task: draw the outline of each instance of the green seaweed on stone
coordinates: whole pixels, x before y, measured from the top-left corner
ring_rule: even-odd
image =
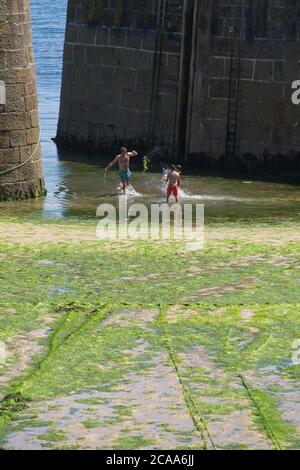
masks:
[[[166,321],[180,373],[196,405],[205,419],[209,421],[210,417],[231,415],[232,409],[243,410],[250,405],[243,387],[237,385],[239,374],[245,374],[251,384],[254,378],[262,380],[269,367],[278,379],[278,384],[268,383],[255,389],[256,398],[266,419],[274,431],[283,448],[297,448],[299,444],[295,428],[283,416],[279,397],[282,390],[281,380],[291,380],[294,391],[298,389],[299,368],[291,363],[292,342],[299,337],[299,283],[297,269],[299,262],[299,242],[293,242],[283,247],[222,239],[199,253],[185,253],[180,246],[135,242],[126,246],[126,257],[122,246],[89,242],[83,244],[63,243],[27,247],[2,243],[0,250],[5,255],[1,262],[0,339],[5,340],[36,331],[47,326],[47,337],[38,339],[41,350],[29,359],[26,369],[5,387],[7,393],[17,392],[36,401],[47,400],[50,407],[51,400],[77,393],[112,392],[120,386],[130,385],[129,374],[146,377],[156,353],[165,351],[165,343],[160,324],[140,321],[136,318],[125,319],[126,324],[104,322],[114,316],[121,321],[121,311],[157,308],[162,299],[166,303],[186,303],[179,308],[184,315],[176,314]],[[2,410],[0,414],[0,433],[1,445],[5,442],[4,438],[18,426],[38,427],[42,424],[38,418],[26,419],[27,410]],[[182,357],[192,353],[200,344],[213,374],[208,374],[206,365],[189,365]],[[109,427],[132,413],[130,408],[119,409],[101,425]],[[150,344],[150,351],[140,352],[138,356],[129,353],[141,339]],[[256,428],[265,431],[252,406]],[[103,402],[87,402],[90,413]],[[121,441],[121,446],[138,446],[139,442],[132,443]],[[283,265],[274,259],[274,255],[284,257]],[[19,357],[17,352],[10,359],[12,366]],[[241,314],[244,308],[252,311],[244,318]],[[51,324],[44,322],[45,317],[51,317]],[[193,309],[196,313],[189,317],[188,310]],[[248,285],[245,279],[249,277],[253,279]],[[234,447],[247,445],[238,442]],[[57,445],[46,440],[46,445]],[[257,260],[247,258],[260,256]],[[52,261],[43,264],[41,260]],[[221,306],[226,312],[219,312]]]
[[[91,419],[88,419],[82,422],[83,426],[87,429],[93,429],[97,428],[101,426],[101,423],[99,421]]]
[[[219,383],[208,378],[207,371],[201,367],[183,368],[182,375],[189,385],[189,391],[193,395],[203,416],[227,414],[239,408],[238,401],[245,398],[247,394],[237,387],[232,388],[232,384],[236,383],[238,374],[242,371],[257,370],[270,364],[274,365],[285,358],[290,351],[290,340],[295,333],[295,324],[299,324],[297,313],[297,306],[287,306],[282,310],[280,305],[275,308],[271,306],[257,306],[255,318],[245,324],[241,321],[235,325],[236,315],[243,307],[231,307],[231,313],[227,310],[225,317],[210,318],[202,315],[197,319],[193,318],[190,323],[186,320],[185,330],[190,340],[186,344],[186,336],[181,334],[184,325],[180,321],[167,327],[172,342],[172,346],[177,354],[185,351],[189,352],[193,351],[193,344],[200,344],[206,347],[209,361],[212,361],[213,367],[220,371],[220,367],[226,373],[226,377],[219,377]],[[272,390],[260,391],[256,394],[263,414],[263,419],[270,423],[270,427],[274,428],[274,432],[285,445],[297,446],[296,433],[295,428],[284,420],[278,409],[279,404],[275,399],[268,407],[267,405],[272,399]],[[247,347],[241,349],[240,342],[249,328],[249,323],[252,327],[257,326],[264,327],[262,339],[258,344],[256,341],[257,354],[252,354],[249,361]],[[222,403],[205,403],[205,397],[209,396],[222,397]],[[283,325],[287,323],[288,318],[281,318],[284,314],[288,316],[290,322],[283,336],[282,331]],[[201,385],[203,400],[199,399],[199,387],[193,388],[193,383]],[[226,396],[233,399],[231,403],[224,403]],[[177,366],[182,367],[182,362],[179,358]],[[207,307],[198,308],[203,312]],[[280,323],[275,321],[280,315]],[[271,326],[275,327],[270,335]],[[271,336],[272,342],[267,343]],[[282,374],[282,364],[279,368]],[[274,416],[269,410],[274,410]],[[204,331],[203,324],[207,325]],[[277,343],[280,347],[274,348]],[[293,322],[290,321],[294,314]],[[241,405],[242,410],[246,405]]]
[[[140,436],[133,436],[121,437],[116,440],[114,444],[114,448],[117,450],[137,450],[141,449],[155,445],[155,440],[153,439],[145,439],[142,435]]]
[[[126,258],[122,256],[123,251],[121,247],[116,247],[112,250],[110,246],[86,242],[84,258],[81,245],[70,246],[66,245],[48,245],[29,251],[23,247],[17,247],[18,257],[10,256],[3,260],[3,268],[6,274],[3,292],[12,293],[17,298],[25,298],[28,302],[48,299],[49,302],[76,301],[79,295],[82,300],[94,302],[100,294],[103,302],[116,302],[116,297],[111,288],[114,284],[114,279],[118,279],[118,291],[125,302],[133,299],[137,302],[158,303],[168,289],[172,289],[174,300],[181,301],[183,296],[194,297],[196,301],[210,301],[209,296],[218,303],[241,303],[266,302],[269,298],[271,302],[299,300],[297,277],[297,269],[287,270],[274,262],[270,263],[273,255],[293,256],[293,265],[299,258],[299,244],[289,247],[270,250],[266,245],[239,243],[233,251],[224,251],[224,244],[218,248],[203,251],[198,254],[184,253],[177,255],[176,248],[148,243],[148,250],[142,242],[137,241],[135,245],[127,249]],[[259,260],[248,260],[249,265],[245,267],[237,265],[227,268],[233,262],[259,254],[265,259]],[[192,263],[197,263],[204,272],[186,276]],[[44,266],[37,263],[41,259],[53,261],[54,265]],[[200,289],[208,289],[215,285],[215,293],[202,294]],[[151,272],[157,274],[155,278],[148,277]],[[247,284],[247,278],[253,278],[252,284]],[[22,274],[16,279],[17,270]],[[126,273],[123,280],[120,272]]]
[[[66,435],[64,431],[55,429],[56,428],[51,428],[46,434],[42,434],[38,436],[38,439],[51,443],[54,443],[63,441],[66,439]]]

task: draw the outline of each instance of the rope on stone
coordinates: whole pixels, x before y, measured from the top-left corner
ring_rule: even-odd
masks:
[[[40,143],[41,135],[39,131],[38,141],[35,149],[32,153],[25,161],[20,164],[6,170],[0,172],[0,176],[11,172],[16,170],[24,166],[33,158],[37,151],[39,147]]]

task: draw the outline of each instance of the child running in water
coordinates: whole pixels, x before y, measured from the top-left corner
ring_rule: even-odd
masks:
[[[185,179],[182,174],[182,172],[183,170],[181,165],[176,165],[176,168],[180,176],[179,187],[180,185],[182,180]]]
[[[130,177],[131,179],[132,174],[130,170],[130,158],[138,156],[138,154],[136,151],[128,152],[127,148],[123,147],[122,147],[119,155],[117,155],[114,159],[105,169],[105,174],[114,166],[118,163],[119,169],[119,173],[122,183],[122,188],[125,195],[126,191],[126,190],[129,185]]]
[[[167,202],[169,203],[170,196],[173,194],[175,198],[177,203],[179,202],[179,188],[181,180],[181,178],[180,173],[175,165],[171,165],[171,170],[165,180],[169,182],[169,185],[167,189]]]

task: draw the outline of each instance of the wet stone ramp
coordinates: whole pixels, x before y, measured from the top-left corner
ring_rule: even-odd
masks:
[[[289,306],[252,306],[217,307],[194,304],[187,305],[142,307],[138,306],[103,305],[93,309],[84,305],[61,308],[59,321],[52,331],[50,344],[41,343],[38,353],[40,358],[35,367],[25,375],[17,388],[19,393],[30,400],[25,408],[13,414],[4,432],[0,433],[2,447],[8,449],[262,449],[299,447],[300,414],[296,406],[298,383],[295,378],[285,376],[290,369],[284,362],[295,328],[299,327],[297,313]],[[290,324],[282,336],[282,325],[288,317]],[[247,390],[239,377],[244,377],[247,382]],[[274,344],[279,345],[274,356]]]
[[[147,340],[147,335],[157,334],[155,323],[158,310],[120,311],[108,317],[100,325],[94,324],[89,334],[102,332],[106,329],[110,335],[117,329],[132,328],[144,333],[140,339],[134,338],[126,344],[126,349],[122,350],[123,364],[127,371],[127,375],[105,383],[97,384],[89,389],[82,389],[79,393],[71,391],[68,395],[60,398],[31,402],[26,412],[17,417],[4,446],[8,449],[41,449],[57,447],[59,443],[67,448],[106,449],[117,448],[139,442],[143,448],[174,448],[192,445],[201,449],[204,445],[201,437],[187,409],[178,378],[166,352],[155,348]],[[108,364],[99,358],[97,368],[114,375],[114,368],[119,366],[112,361]]]

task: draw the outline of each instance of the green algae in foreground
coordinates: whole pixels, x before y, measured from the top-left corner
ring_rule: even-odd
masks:
[[[122,433],[125,428],[131,448],[151,447],[158,448],[164,443],[173,448],[182,448],[193,440],[196,448],[238,448],[299,448],[299,422],[294,415],[294,399],[299,393],[299,379],[286,379],[291,352],[290,345],[299,329],[298,306],[282,305],[228,306],[223,309],[207,305],[190,304],[185,306],[164,307],[161,315],[158,308],[144,311],[139,307],[106,306],[88,317],[82,324],[71,332],[69,324],[64,321],[50,342],[53,346],[35,372],[25,379],[19,389],[22,396],[30,397],[29,408],[34,417],[20,429],[21,409],[18,413],[18,422],[13,414],[6,421],[6,448],[14,448],[17,436],[23,435],[24,446],[56,448],[56,435],[60,446],[90,448],[124,448]],[[277,345],[276,351],[266,339],[266,334],[271,335]],[[75,423],[78,434],[70,433]],[[50,428],[47,433],[41,432],[46,425]],[[286,322],[288,326],[283,336],[282,329]],[[135,441],[138,434],[143,439]],[[99,432],[90,434],[94,429]]]
[[[295,449],[300,447],[300,417],[296,413],[299,393],[299,367],[292,363],[293,342],[300,338],[299,261],[299,244],[297,240],[282,244],[269,245],[266,241],[236,240],[226,238],[217,240],[198,253],[185,252],[179,245],[154,244],[140,241],[128,245],[88,242],[17,245],[1,241],[1,263],[0,338],[8,347],[8,363],[0,372],[1,388],[6,396],[0,407],[0,441],[3,448],[66,449],[138,449],[142,448],[197,449],[267,449],[272,448]]]
[[[171,302],[186,303],[205,302],[215,304],[286,303],[295,303],[300,302],[299,286],[300,242],[296,241],[283,245],[271,246],[266,243],[225,239],[213,244],[198,252],[185,251],[181,244],[165,244],[137,241],[126,244],[94,242],[90,241],[78,243],[51,243],[27,246],[0,244],[1,261],[0,274],[2,278],[1,291],[1,299],[3,303],[18,302],[35,304],[42,302],[58,304],[79,301],[95,303],[116,302],[148,304],[158,304],[163,299],[171,297]]]

